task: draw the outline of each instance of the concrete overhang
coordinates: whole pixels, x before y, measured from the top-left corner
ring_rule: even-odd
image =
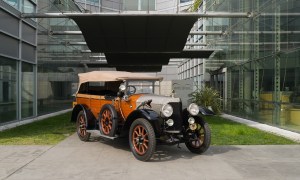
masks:
[[[105,53],[108,64],[114,65],[115,66],[119,66],[128,65],[128,64],[137,66],[142,65],[149,65],[147,66],[156,65],[154,66],[161,65],[167,65],[169,62],[170,58],[209,58],[209,56],[215,51],[213,50],[206,50],[200,49],[198,50],[190,50],[178,52],[144,52],[136,53],[138,52],[132,53]]]
[[[101,14],[97,15],[93,14],[91,16],[73,15],[69,17],[75,21],[79,27],[91,52],[100,52],[105,54],[108,64],[114,66],[119,70],[120,69],[130,71],[154,71],[161,70],[161,66],[169,64],[169,58],[208,58],[213,51],[212,50],[188,51],[183,51],[188,36],[192,27],[199,17],[195,16],[179,14],[130,14]],[[140,65],[143,70],[138,70]]]
[[[124,14],[109,14],[105,16],[99,14],[99,16],[94,15],[88,16],[89,15],[83,16],[70,16],[78,25],[86,41],[88,46],[92,52],[117,53],[124,52],[122,53],[135,52],[179,52],[183,49],[190,31],[192,27],[199,17],[195,16],[186,16],[175,14],[130,14],[132,15]]]
[[[115,65],[117,69],[129,67],[136,67],[132,71],[140,71],[138,66],[143,66],[145,72],[148,66],[149,71],[153,71],[161,68],[161,66],[168,64],[170,58],[208,58],[213,51],[211,50],[183,51],[184,46],[185,48],[187,38],[194,24],[200,17],[205,16],[194,13],[165,14],[141,13],[130,13],[108,13],[90,14],[86,13],[82,14],[78,13],[64,13],[57,16],[61,18],[66,17],[73,19],[80,29],[91,52],[100,53],[104,53],[107,59],[108,65]],[[244,14],[239,14],[239,16],[244,16]],[[132,68],[127,68],[130,72]],[[157,67],[152,69],[151,66]],[[51,17],[55,17],[53,14]]]

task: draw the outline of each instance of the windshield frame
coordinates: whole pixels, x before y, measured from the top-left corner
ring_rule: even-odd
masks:
[[[158,82],[160,82],[156,80],[141,79],[137,80],[128,80],[124,81],[124,83],[126,87],[125,93],[126,95],[141,94],[154,94],[155,92],[155,87],[156,89],[155,83]],[[131,86],[134,86],[136,91],[134,93],[130,93],[129,87]],[[144,91],[147,88],[148,85],[148,90]],[[159,88],[159,84],[158,87],[156,88]],[[143,91],[141,91],[142,89]]]

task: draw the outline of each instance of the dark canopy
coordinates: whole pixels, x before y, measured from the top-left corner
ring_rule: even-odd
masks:
[[[168,64],[170,58],[188,58],[192,56],[194,58],[207,58],[213,51],[201,52],[182,52],[186,42],[187,38],[192,27],[199,17],[195,16],[185,16],[181,14],[124,14],[94,14],[82,16],[71,15],[71,17],[77,24],[81,30],[89,48],[93,52],[103,52],[106,56],[108,64],[114,65],[123,70],[134,65],[137,71],[140,71],[137,66],[147,65],[150,71],[161,69],[157,67]],[[155,66],[157,68],[150,68],[151,66]]]

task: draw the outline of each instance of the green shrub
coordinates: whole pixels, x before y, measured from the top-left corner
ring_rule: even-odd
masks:
[[[203,106],[207,108],[211,107],[214,112],[218,114],[220,113],[221,109],[221,101],[220,97],[219,92],[211,87],[206,86],[200,89],[201,88],[199,88],[190,95],[192,101],[200,106]]]

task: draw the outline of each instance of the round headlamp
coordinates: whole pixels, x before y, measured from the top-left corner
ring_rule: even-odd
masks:
[[[197,104],[193,103],[191,103],[188,107],[188,109],[187,109],[191,115],[195,116],[196,115],[199,113],[199,108]]]
[[[170,117],[173,113],[173,109],[171,105],[170,104],[166,104],[164,105],[163,105],[161,109],[161,113],[162,113],[164,117]]]
[[[173,126],[174,125],[174,121],[172,119],[168,119],[166,122],[167,125],[169,126]]]
[[[195,119],[192,117],[191,116],[188,120],[189,125],[190,124],[194,124],[195,123]]]

